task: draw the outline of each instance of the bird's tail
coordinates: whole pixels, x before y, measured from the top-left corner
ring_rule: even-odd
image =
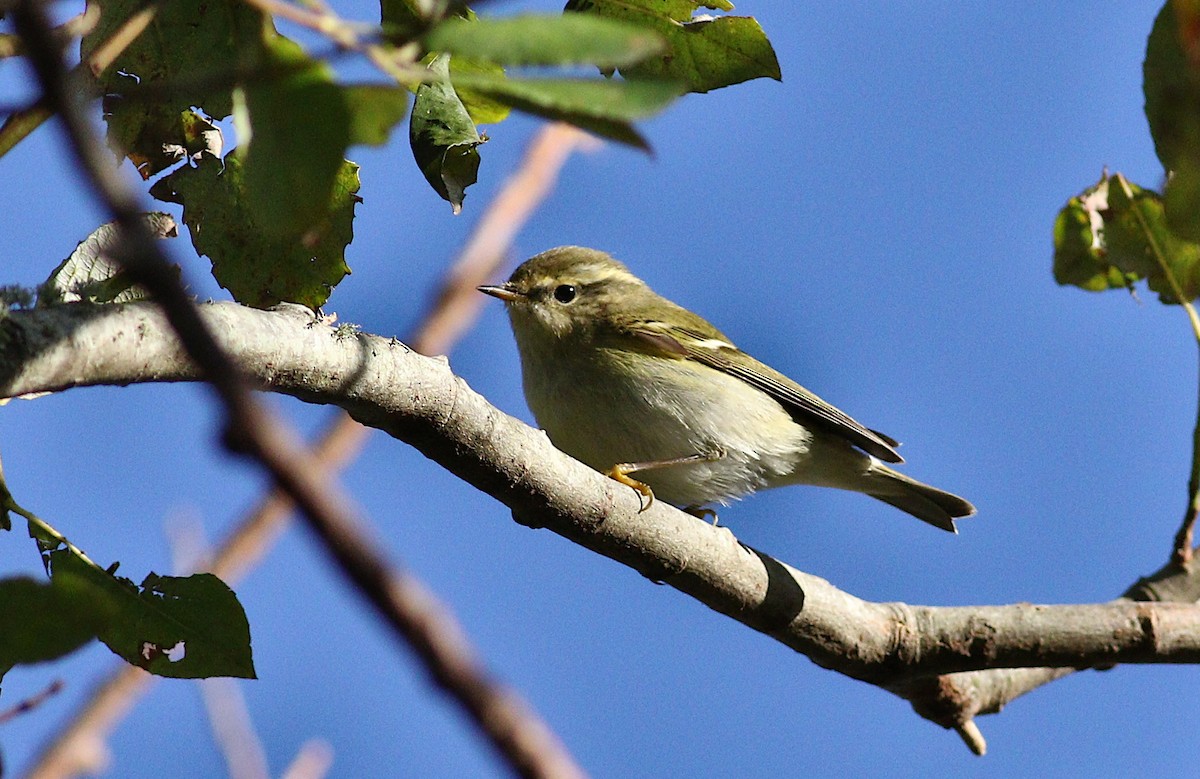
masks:
[[[868,489],[863,490],[868,495],[898,508],[940,529],[956,533],[954,519],[972,515],[977,511],[970,502],[958,496],[918,481],[876,461],[871,464],[868,474],[871,483]]]

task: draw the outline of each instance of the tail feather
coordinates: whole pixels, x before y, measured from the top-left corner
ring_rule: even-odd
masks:
[[[923,483],[879,463],[874,463],[870,473],[874,483],[866,493],[936,527],[957,534],[954,519],[972,515],[977,511],[970,502],[958,496]]]

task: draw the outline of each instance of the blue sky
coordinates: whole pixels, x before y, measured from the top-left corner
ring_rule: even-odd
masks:
[[[784,83],[761,81],[686,99],[643,126],[655,155],[611,147],[570,160],[554,197],[519,235],[513,261],[567,242],[610,250],[665,295],[706,316],[739,344],[872,427],[905,441],[906,473],[970,498],[980,509],[953,538],[866,497],[804,487],[768,492],[723,510],[721,520],[746,542],[866,599],[941,605],[1106,601],[1165,562],[1184,503],[1195,409],[1196,351],[1181,310],[1159,306],[1154,295],[1092,294],[1056,286],[1050,274],[1054,213],[1107,166],[1150,188],[1163,176],[1142,116],[1141,57],[1158,2],[1046,4],[876,3],[803,4],[745,0],[737,11],[760,18],[779,55]],[[513,524],[506,509],[397,442],[377,433],[343,481],[386,538],[388,554],[418,572],[451,606],[498,676],[522,690],[594,775],[960,776],[1168,774],[1194,757],[1194,668],[1151,667],[1076,674],[979,721],[992,751],[982,760],[889,694],[823,670],[781,645],[554,535]],[[237,589],[250,619],[260,680],[241,684],[276,775],[307,737],[325,738],[334,747],[334,776],[503,776],[480,740],[333,572],[299,527]],[[74,391],[0,409],[0,452],[13,493],[90,553],[134,578],[172,566],[163,523],[198,517],[214,538],[232,525],[263,487],[262,475],[218,450],[209,394],[193,385]],[[458,218],[427,187],[413,165],[402,130],[385,149],[351,150],[364,182],[347,277],[327,308],[379,335],[411,333],[444,269],[538,125],[520,117],[490,129],[480,178]],[[56,128],[46,127],[0,161],[0,283],[36,284],[97,224],[100,216],[65,160]],[[163,681],[114,734],[110,777],[221,775],[194,684]],[[68,691],[0,731],[5,764],[18,770],[114,657],[98,646],[56,664],[19,670],[6,677],[0,709],[62,676]],[[452,367],[498,407],[527,420],[514,344],[498,302],[450,355]],[[0,572],[38,571],[35,550],[21,531],[0,537]],[[224,297],[184,240],[173,248],[198,296]],[[320,430],[330,411],[281,398],[272,402],[304,431]],[[0,96],[20,95],[27,76],[15,62],[0,63]],[[558,7],[530,2],[488,9]]]

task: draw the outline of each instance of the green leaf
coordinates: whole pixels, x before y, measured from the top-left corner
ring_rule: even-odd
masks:
[[[436,192],[451,204],[455,214],[460,213],[466,188],[475,183],[480,160],[477,148],[485,139],[480,136],[472,119],[449,81],[449,54],[438,55],[427,67],[437,80],[422,84],[417,91],[410,123],[410,145],[415,159],[426,179]]]
[[[380,0],[381,12],[381,23],[390,37],[394,36],[397,42],[406,42],[411,35],[415,34],[427,24],[422,3],[418,0]]]
[[[579,79],[503,79],[485,76],[464,76],[456,78],[455,85],[465,87],[524,111],[551,119],[565,121],[618,141],[646,149],[645,142],[629,122],[655,114],[679,95],[678,84],[659,81],[606,81]]]
[[[100,570],[66,549],[49,552],[52,581],[64,576],[80,578],[103,590],[115,605],[116,611],[109,624],[99,632],[99,637],[118,656],[156,675],[175,678],[206,678],[216,676],[255,678],[250,642],[249,626],[242,608],[232,591],[213,574],[196,574],[186,577],[148,575],[139,588],[129,580]]]
[[[1103,218],[1100,212],[1107,209],[1107,179],[1073,198],[1060,210],[1054,225],[1054,241],[1055,247],[1053,271],[1056,282],[1061,285],[1073,285],[1089,291],[1100,291],[1131,286],[1139,277],[1123,272],[1108,261],[1103,239]]]
[[[592,64],[607,68],[631,66],[649,57],[666,52],[666,42],[658,35],[642,27],[603,18],[574,14],[566,16],[522,15],[499,19],[469,21],[453,17],[434,27],[423,39],[427,50],[449,53],[454,56],[508,65],[555,65]]]
[[[1185,299],[1191,300],[1200,295],[1200,245],[1179,238],[1168,228],[1161,198],[1154,192],[1129,183],[1119,173],[1105,178],[1067,203],[1056,219],[1054,272],[1056,281],[1094,291],[1129,286],[1143,278],[1164,303],[1179,303],[1170,278],[1177,282]]]
[[[324,304],[333,288],[350,271],[345,261],[345,248],[353,237],[353,215],[359,187],[358,166],[344,161],[318,216],[299,231],[286,235],[261,227],[268,215],[255,209],[246,196],[245,176],[240,160],[231,152],[222,162],[206,156],[196,167],[183,167],[156,183],[150,192],[156,199],[184,205],[183,217],[197,252],[210,258],[215,279],[243,304],[266,308],[283,301],[300,303],[315,309]]]
[[[781,74],[774,50],[758,22],[752,17],[713,16],[696,14],[701,7],[730,12],[733,4],[719,0],[696,2],[690,0],[569,0],[564,10],[571,12],[584,12],[626,22],[659,33],[667,42],[670,51],[636,65],[620,67],[625,77],[668,79],[684,83],[688,92],[705,92],[762,77],[780,80]]]
[[[187,140],[182,117],[197,105],[211,117],[221,120],[231,112],[231,91],[235,69],[249,70],[257,66],[265,17],[242,0],[176,0],[155,5],[155,15],[146,30],[132,41],[97,79],[103,94],[109,141],[119,153],[127,155],[146,179],[179,160],[162,147],[186,147]],[[135,14],[147,7],[144,0],[96,0],[101,13],[97,26],[81,40],[81,56],[85,61]]]
[[[1179,160],[1168,181],[1163,198],[1163,202],[1167,223],[1173,233],[1181,238],[1192,241],[1200,241],[1200,160],[1187,157]]]
[[[1188,22],[1195,22],[1194,15],[1186,10],[1186,3],[1166,2],[1157,16],[1147,42],[1146,56],[1143,65],[1145,111],[1157,154],[1165,169],[1174,171],[1182,157],[1196,156],[1197,145],[1200,140],[1200,72],[1188,52],[1198,53],[1195,27],[1190,27],[1189,40],[1185,40],[1181,31],[1179,14],[1186,14]]]
[[[146,293],[142,288],[134,286],[120,267],[110,256],[119,239],[119,229],[115,223],[108,223],[98,228],[84,241],[80,243],[67,259],[60,263],[38,290],[38,304],[42,306],[83,301],[94,303],[123,303],[146,298]],[[178,236],[178,228],[172,215],[161,212],[143,214],[144,221],[154,236],[161,238],[172,238]]]
[[[86,578],[65,572],[47,584],[23,577],[0,580],[0,677],[12,666],[52,660],[74,651],[94,638],[108,626],[117,611],[117,606],[105,590],[90,583]]]
[[[253,80],[244,90],[251,137],[237,151],[243,163],[245,207],[260,217],[259,228],[275,237],[295,235],[319,218],[326,208],[350,138],[350,114],[341,90],[335,83],[331,67],[308,57],[299,45],[270,31],[264,42],[272,69],[281,74],[277,78]]]
[[[470,60],[460,57],[453,57],[450,62],[451,81],[455,84],[454,89],[471,119],[476,125],[495,124],[507,118],[511,111],[510,107],[506,104],[486,96],[458,83],[474,76],[481,75],[502,80],[505,76],[504,68],[494,63]]]
[[[1165,194],[1166,217],[1171,229],[1189,240],[1200,240],[1200,3],[1175,2],[1165,4],[1156,19],[1147,43],[1146,57],[1143,65],[1145,110],[1157,153],[1165,168],[1172,173]]]
[[[397,45],[404,45],[416,39],[425,31],[440,20],[452,15],[464,18],[474,18],[474,14],[463,0],[380,0],[381,12],[381,22],[386,40]]]
[[[406,116],[409,92],[401,88],[379,85],[358,85],[343,88],[342,93],[349,116],[349,145],[367,145],[378,146],[386,144],[393,128]]]

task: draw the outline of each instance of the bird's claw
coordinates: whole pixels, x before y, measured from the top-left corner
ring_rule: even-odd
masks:
[[[652,506],[655,499],[652,489],[646,484],[633,478],[628,474],[639,469],[635,463],[621,463],[614,465],[606,474],[615,481],[630,487],[639,493],[639,502],[640,506],[639,513],[646,510]],[[643,495],[646,499],[644,503],[640,500]]]

